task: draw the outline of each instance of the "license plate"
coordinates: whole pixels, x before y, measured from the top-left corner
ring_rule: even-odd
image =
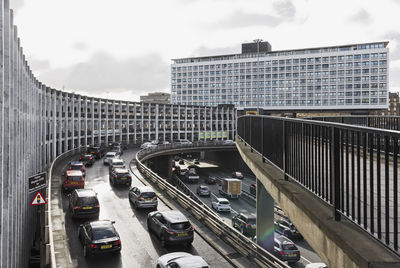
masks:
[[[250,226],[253,228],[251,229],[256,229],[256,226],[254,225]]]
[[[178,233],[178,237],[185,236],[187,236],[187,233]]]
[[[103,249],[107,249],[112,248],[112,247],[111,243],[110,245],[103,245],[99,248]]]
[[[152,199],[151,198],[147,198],[147,199],[144,200],[146,201],[151,201]]]
[[[71,185],[77,185],[79,183],[77,182],[70,182]]]
[[[91,152],[91,154],[95,154],[95,152]]]
[[[296,231],[296,235],[297,234],[300,232]]]
[[[297,255],[295,254],[289,254],[290,257],[295,257]]]
[[[119,179],[123,180],[126,180],[128,178],[124,177]]]
[[[91,206],[84,206],[86,207],[82,207],[82,209],[86,210],[94,208]]]

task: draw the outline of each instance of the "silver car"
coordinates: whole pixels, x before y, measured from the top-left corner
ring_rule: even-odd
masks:
[[[148,186],[145,186],[141,187],[134,187],[130,189],[129,194],[129,200],[135,207],[136,208],[150,208],[157,209],[158,201],[157,195],[156,194],[152,188]]]
[[[103,163],[106,165],[110,164],[110,163],[113,158],[117,158],[119,156],[117,152],[108,152],[104,157]]]
[[[210,197],[211,193],[208,187],[204,185],[199,185],[197,188],[197,194],[200,196],[206,196]]]
[[[169,253],[161,256],[157,261],[157,267],[164,268],[172,267],[183,268],[209,268],[209,266],[202,257],[193,255],[189,253],[185,252],[172,252],[174,253]]]

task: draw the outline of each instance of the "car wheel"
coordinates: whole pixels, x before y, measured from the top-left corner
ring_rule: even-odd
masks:
[[[193,242],[193,240],[190,241],[186,243],[186,247],[191,247]]]
[[[147,224],[148,232],[151,233],[152,231],[151,227],[150,226],[150,222],[148,218],[147,220]]]
[[[83,253],[84,257],[88,257],[88,254],[86,245],[84,245],[83,248]]]
[[[164,247],[166,246],[166,241],[164,235],[161,235],[160,238],[161,246]]]
[[[156,205],[153,209],[153,210],[157,210],[157,206]]]

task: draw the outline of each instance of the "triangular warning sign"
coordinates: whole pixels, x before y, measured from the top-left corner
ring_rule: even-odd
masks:
[[[41,191],[38,191],[31,203],[31,206],[35,205],[39,205],[46,204],[47,202],[44,198],[40,192]]]

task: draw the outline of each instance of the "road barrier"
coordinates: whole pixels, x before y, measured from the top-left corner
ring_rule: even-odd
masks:
[[[240,233],[235,229],[227,224],[213,211],[208,206],[199,203],[183,192],[171,184],[154,172],[141,162],[145,159],[149,159],[161,152],[167,150],[181,148],[189,148],[194,146],[193,144],[185,146],[181,144],[180,145],[168,144],[139,151],[136,156],[136,165],[138,169],[145,177],[151,181],[200,221],[218,236],[234,248],[243,255],[254,260],[262,267],[283,267],[288,268],[289,266],[261,247]],[[205,143],[200,146],[207,147],[217,145],[214,141],[208,144]]]

